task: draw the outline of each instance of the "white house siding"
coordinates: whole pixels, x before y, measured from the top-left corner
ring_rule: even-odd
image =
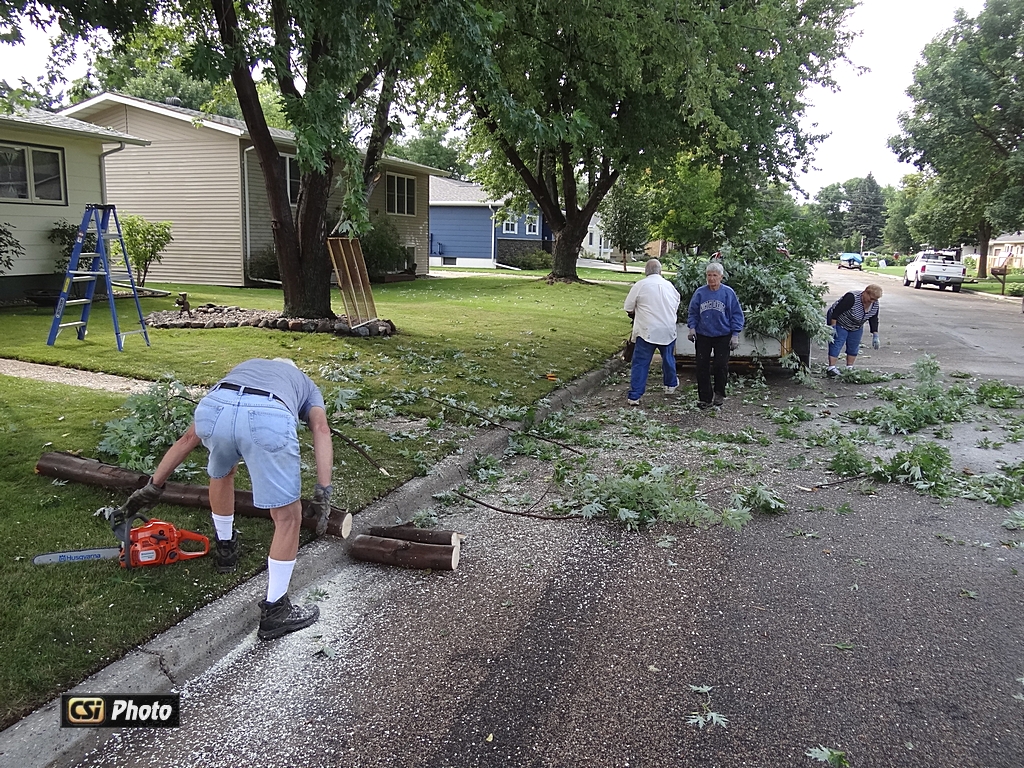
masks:
[[[150,268],[149,281],[182,282],[213,285],[238,286],[244,285],[242,204],[238,136],[208,128],[198,128],[186,120],[175,120],[126,105],[112,105],[110,109],[90,118],[90,122],[151,140],[149,147],[130,147],[106,159],[108,200],[117,206],[119,214],[138,214],[151,221],[171,221],[173,240],[164,252],[161,262]]]
[[[19,203],[0,201],[0,222],[13,225],[12,233],[25,249],[25,255],[14,260],[12,269],[5,273],[5,277],[52,274],[59,248],[47,238],[55,224],[61,220],[66,220],[76,225],[80,224],[87,203],[101,203],[100,157],[103,147],[98,140],[78,139],[54,133],[3,127],[0,131],[0,141],[63,149],[66,181],[67,204]]]
[[[416,205],[416,216],[388,215],[395,225],[403,244],[414,249],[417,275],[424,275],[429,273],[429,177],[421,174],[398,167],[390,168],[385,160],[382,164],[382,176],[371,195],[368,206],[371,217],[386,213],[386,173],[390,171],[400,175],[414,177],[416,181],[415,193]]]

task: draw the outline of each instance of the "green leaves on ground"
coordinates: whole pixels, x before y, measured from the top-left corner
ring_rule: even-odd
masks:
[[[602,518],[616,521],[628,530],[639,530],[658,521],[687,523],[700,526],[705,526],[721,521],[721,516],[716,514],[697,494],[697,480],[689,474],[665,466],[653,467],[643,461],[623,468],[623,475],[599,478],[591,473],[585,474],[579,483],[572,505],[586,518]]]
[[[933,442],[927,441],[914,444],[909,450],[899,451],[888,461],[878,461],[872,471],[874,477],[885,482],[895,482],[909,485],[920,491],[936,496],[948,495],[952,478],[952,462],[948,449]]]
[[[808,750],[805,755],[819,762],[826,763],[837,768],[849,768],[850,764],[844,752],[820,745]]]
[[[870,460],[861,453],[853,441],[844,439],[839,442],[836,452],[830,462],[829,466],[832,471],[844,477],[854,477],[868,472],[872,465]]]
[[[705,726],[716,725],[723,728],[727,727],[729,721],[725,716],[711,709],[711,696],[712,686],[703,685],[701,686],[689,685],[690,691],[703,696],[699,703],[699,709],[691,712],[687,719],[688,724],[694,725],[703,730]]]
[[[755,512],[767,514],[780,514],[786,512],[786,503],[777,493],[763,483],[755,483],[754,485],[741,489],[732,495],[732,499],[739,502],[744,506]]]
[[[146,393],[134,395],[128,398],[121,410],[126,411],[127,415],[107,422],[97,449],[101,456],[120,466],[145,474],[152,474],[164,453],[188,429],[199,396],[180,382],[171,380],[154,383]],[[185,462],[174,475],[188,479],[201,469],[194,459]]]

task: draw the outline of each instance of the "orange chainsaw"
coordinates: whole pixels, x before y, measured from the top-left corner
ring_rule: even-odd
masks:
[[[209,550],[209,538],[201,534],[176,528],[173,524],[160,520],[148,518],[141,514],[126,515],[122,508],[107,507],[97,512],[107,518],[115,535],[120,543],[120,547],[104,547],[64,552],[55,552],[38,555],[32,561],[36,564],[43,564],[119,558],[122,568],[171,564],[183,560],[193,559],[204,556]],[[201,549],[181,549],[182,542],[191,542],[201,545]],[[141,525],[135,527],[135,521],[141,521]]]

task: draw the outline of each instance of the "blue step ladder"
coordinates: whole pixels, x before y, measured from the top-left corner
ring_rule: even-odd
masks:
[[[150,344],[136,286],[127,257],[127,250],[114,205],[90,204],[86,207],[69,262],[61,293],[58,300],[47,343],[51,347],[63,328],[76,328],[78,340],[84,340],[97,286],[102,278],[110,308],[118,349],[122,352],[125,337],[135,334],[142,334],[148,347]],[[131,290],[140,328],[122,332],[114,300],[115,288]],[[82,306],[81,319],[67,322],[63,321],[67,307]],[[85,285],[84,296],[68,298],[75,284]],[[95,252],[85,252],[86,243],[95,241]],[[110,248],[113,243],[119,247]]]

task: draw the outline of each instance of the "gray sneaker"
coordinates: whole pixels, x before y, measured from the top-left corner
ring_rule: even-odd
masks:
[[[224,541],[217,539],[215,543],[215,550],[214,555],[216,572],[222,574],[233,573],[237,568],[237,564],[240,554],[240,544],[237,530],[233,530],[231,540]]]
[[[713,398],[713,406],[718,407],[724,406],[726,397],[716,393]]]
[[[271,604],[265,600],[260,601],[261,614],[258,634],[259,640],[269,640],[278,638],[286,634],[308,627],[317,621],[319,617],[319,608],[315,605],[294,606],[290,602],[289,598],[286,594]]]

